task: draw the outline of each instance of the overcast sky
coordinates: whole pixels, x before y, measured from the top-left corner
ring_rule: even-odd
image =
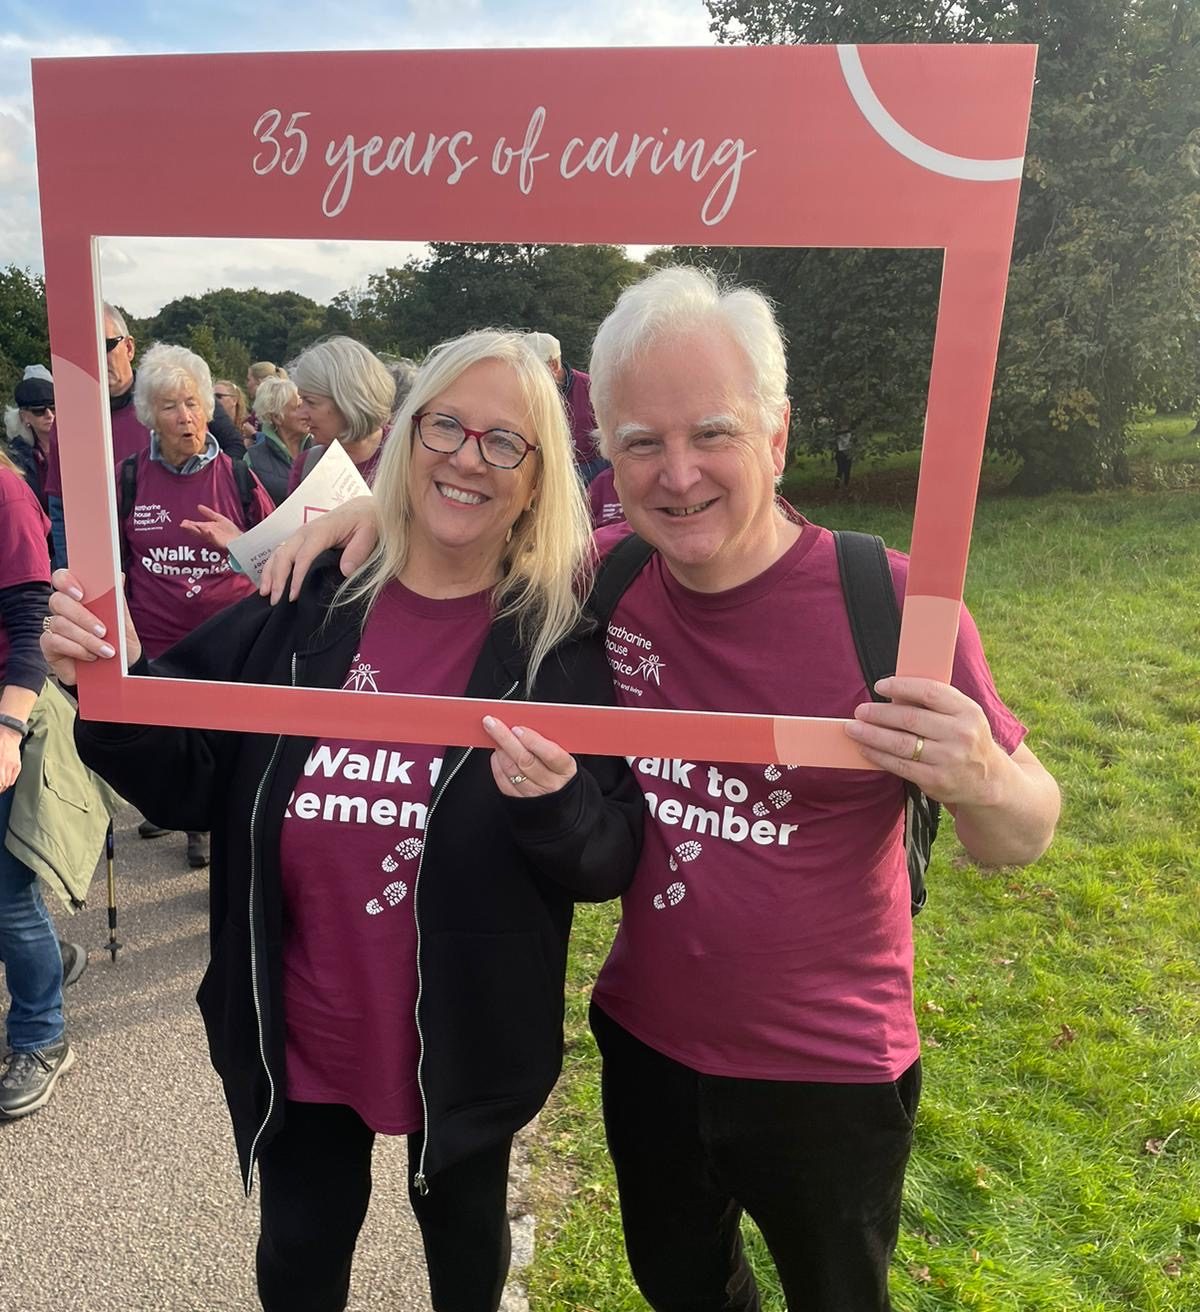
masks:
[[[133,0],[100,6],[78,0],[0,0],[0,266],[14,263],[42,271],[30,74],[31,58],[146,54],[343,49],[713,44],[703,0],[389,0],[350,0],[336,9],[314,0],[292,0],[286,5],[246,5],[219,0],[191,6]],[[402,261],[415,247],[382,243],[256,242],[251,241],[126,239],[104,245],[102,267],[105,296],[144,317],[177,296],[225,286],[297,290],[323,303],[340,290],[361,283],[369,273]],[[120,103],[96,108],[112,117],[115,146],[120,140]]]

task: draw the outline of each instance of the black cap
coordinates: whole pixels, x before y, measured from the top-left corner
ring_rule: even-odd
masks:
[[[16,403],[19,408],[54,405],[54,387],[52,382],[40,377],[26,377],[17,383],[14,393]]]

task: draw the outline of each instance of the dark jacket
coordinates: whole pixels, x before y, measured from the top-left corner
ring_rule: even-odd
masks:
[[[560,1071],[566,951],[574,901],[611,899],[631,881],[640,845],[643,800],[636,782],[621,758],[583,757],[574,780],[557,794],[533,799],[506,799],[495,786],[486,749],[449,748],[428,808],[424,850],[413,890],[421,984],[417,1012],[422,1049],[418,1074],[426,1110],[425,1146],[417,1173],[427,1177],[527,1124],[545,1101]],[[211,831],[211,962],[198,993],[214,1065],[224,1084],[247,1191],[257,1154],[283,1124],[285,1032],[282,1010],[282,918],[279,843],[283,812],[315,739],[77,721],[80,756],[141,810],[169,828]],[[348,607],[328,608],[340,575],[332,553],[315,568],[296,603],[272,608],[258,596],[248,598],[206,623],[142,671],[170,677],[341,688],[358,645],[365,614]],[[610,676],[598,633],[565,643],[544,662],[532,694],[539,700],[612,704]],[[468,697],[525,699],[525,663],[510,623],[495,622],[466,688]]]
[[[48,501],[45,489],[45,479],[47,467],[47,458],[41,454],[35,442],[23,434],[9,441],[7,449],[10,456],[33,491],[44,513],[48,513]]]

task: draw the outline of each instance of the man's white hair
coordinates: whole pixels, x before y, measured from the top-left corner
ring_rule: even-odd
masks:
[[[103,302],[103,314],[106,320],[112,324],[118,336],[128,336],[128,327],[121,313],[110,303]]]
[[[609,456],[613,425],[611,403],[617,376],[650,346],[699,331],[726,333],[742,350],[751,364],[754,378],[754,399],[765,427],[774,428],[782,418],[787,404],[787,373],[784,341],[769,299],[754,289],[732,286],[722,287],[712,272],[688,266],[665,267],[624,291],[596,334],[590,361],[591,400],[600,431],[602,453]]]
[[[551,334],[544,332],[530,332],[526,339],[528,344],[538,358],[547,364],[556,361],[561,361],[561,345],[559,340]]]

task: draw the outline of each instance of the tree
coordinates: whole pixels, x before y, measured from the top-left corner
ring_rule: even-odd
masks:
[[[773,301],[786,344],[794,440],[800,445],[825,445],[832,427],[891,432],[901,448],[919,446],[929,376],[941,262],[937,252],[782,248],[679,248],[653,253],[646,263],[656,267],[678,261],[710,268],[722,278],[760,289]]]
[[[839,4],[707,0],[718,40],[752,42],[997,40],[1039,43],[1038,75],[990,433],[992,445],[1022,458],[1019,482],[1031,491],[1060,486],[1086,488],[1124,478],[1126,429],[1137,406],[1193,403],[1200,392],[1200,186],[1200,19],[1191,0],[951,0],[878,5],[852,0]],[[882,378],[904,362],[901,354],[881,353],[875,371]]]
[[[203,324],[212,331],[214,341],[226,339],[244,344],[252,359],[284,363],[325,331],[326,311],[312,299],[292,291],[269,293],[256,288],[243,291],[224,288],[198,296],[185,296],[171,301],[146,323],[146,329],[152,339],[179,342],[189,341],[192,332]]]
[[[44,278],[16,265],[8,265],[0,270],[0,394],[4,405],[10,404],[16,383],[21,379],[25,367],[32,364],[50,366],[51,360],[47,321]]]
[[[336,311],[350,317],[355,334],[373,348],[420,358],[433,344],[473,329],[495,327],[549,331],[561,340],[565,359],[585,365],[592,335],[622,289],[641,272],[619,247],[601,245],[569,246],[433,243],[428,257],[369,277],[365,287],[353,288],[334,297]]]

